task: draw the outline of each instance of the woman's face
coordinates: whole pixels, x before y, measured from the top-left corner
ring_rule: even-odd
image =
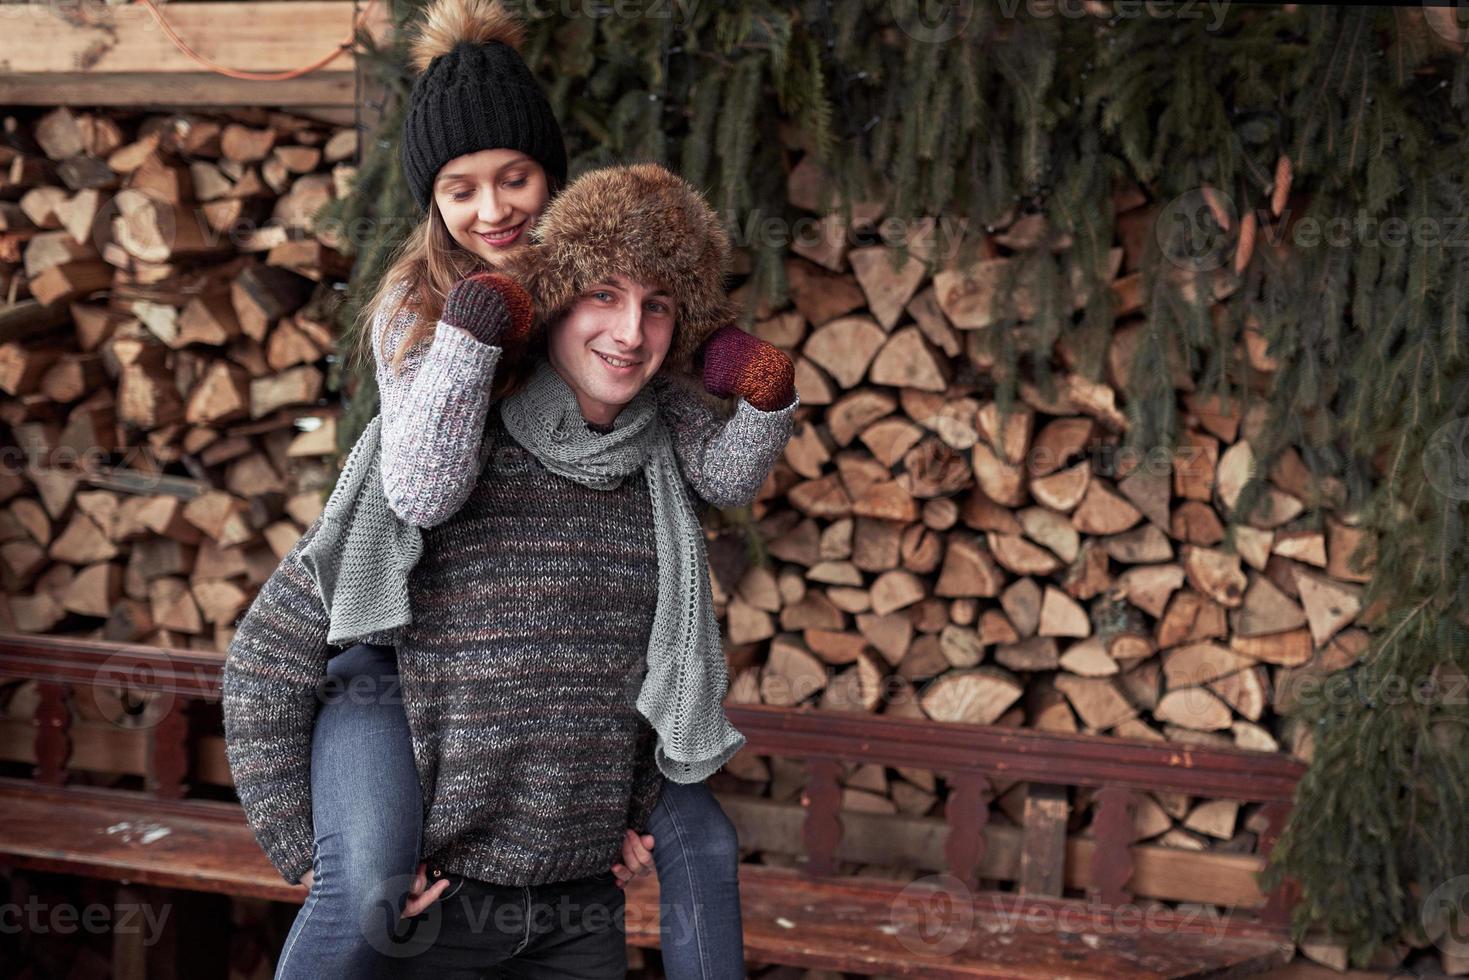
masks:
[[[670,294],[658,286],[641,284],[620,276],[587,289],[560,318],[548,327],[548,361],[575,392],[584,420],[600,425],[609,425],[658,370],[670,348],[677,312]]]
[[[458,244],[492,266],[500,265],[505,256],[528,241],[529,232],[549,199],[548,185],[543,167],[533,159],[520,151],[505,148],[494,148],[455,157],[441,167],[433,188],[434,200],[451,235]]]

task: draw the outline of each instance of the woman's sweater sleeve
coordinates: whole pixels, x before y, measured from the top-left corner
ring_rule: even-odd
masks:
[[[719,508],[746,506],[752,502],[786,447],[792,434],[793,416],[800,403],[798,394],[787,407],[767,412],[740,398],[732,415],[723,419],[690,386],[690,382],[668,376],[658,376],[653,381],[663,419],[669,425],[682,473],[699,496]]]
[[[416,314],[406,308],[389,323],[383,321],[403,288],[400,284],[391,292],[374,318],[372,329],[382,418],[382,469],[385,494],[390,507],[405,523],[429,528],[451,517],[467,500],[478,478],[478,462],[495,371],[503,348],[482,343],[465,332],[439,320],[431,344],[419,344],[406,353],[397,374],[390,363],[400,342],[416,322]]]
[[[229,646],[223,670],[222,701],[227,756],[235,787],[256,838],[284,879],[294,885],[312,864],[313,834],[310,780],[311,743],[318,702],[318,687],[332,651],[326,641],[329,619],[310,578],[300,560],[300,553],[322,524],[319,516],[266,580],[237,627]]]

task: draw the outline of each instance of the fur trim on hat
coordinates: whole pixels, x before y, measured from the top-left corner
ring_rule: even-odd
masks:
[[[501,0],[435,0],[418,23],[410,48],[413,67],[420,73],[426,70],[435,57],[448,53],[460,42],[484,44],[497,40],[520,52],[525,40],[524,27],[515,15],[504,6]]]
[[[691,368],[693,355],[711,333],[735,319],[739,307],[726,293],[725,278],[730,266],[730,241],[721,220],[699,192],[684,179],[654,162],[595,169],[580,176],[549,203],[531,233],[533,244],[519,252],[512,270],[534,299],[541,321],[550,321],[570,307],[587,288],[621,274],[634,281],[668,290],[676,304],[676,328],[665,363],[683,371]]]

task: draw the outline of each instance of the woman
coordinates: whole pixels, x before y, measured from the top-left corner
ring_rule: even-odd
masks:
[[[412,250],[393,272],[417,272],[421,306],[406,304],[401,274],[387,277],[373,317],[383,403],[383,479],[395,512],[424,528],[440,523],[457,510],[472,489],[490,389],[504,393],[519,380],[513,370],[494,372],[502,351],[512,363],[524,342],[525,316],[476,316],[516,292],[503,281],[463,280],[443,291],[442,280],[472,267],[471,255],[493,265],[524,238],[565,169],[559,139],[545,140],[549,111],[519,60],[498,8],[463,3],[437,5],[416,51],[423,70],[405,129],[404,169],[421,204],[431,204]],[[333,968],[357,977],[402,949],[392,944],[390,911],[399,908],[418,856],[421,800],[404,711],[395,691],[393,649],[380,644],[359,644],[332,661],[328,671],[347,691],[324,698],[311,740],[310,797],[301,803],[299,771],[280,780],[293,786],[287,818],[297,824],[295,851],[276,863],[291,882],[307,862],[329,874],[301,878],[312,888],[282,955],[280,975]],[[648,822],[653,838],[626,831],[617,883],[648,860],[647,846],[666,838],[664,849],[653,848],[663,886],[665,963],[671,976],[740,975],[737,893],[733,892],[734,843],[732,829],[703,783],[669,784]],[[705,498],[724,505],[745,502],[763,480],[780,446],[742,469],[731,464],[742,457],[729,451],[753,430],[788,434],[789,413],[752,386],[749,397],[772,407],[772,419],[746,399],[726,423],[661,376],[655,385],[665,417],[673,423],[683,473]],[[731,372],[779,353],[731,328],[706,345],[705,376],[711,391],[724,396],[738,393]],[[467,118],[494,101],[484,91],[463,88],[466,79],[491,81],[501,99],[514,89],[531,109],[505,120],[470,118],[461,142],[405,137],[438,132],[435,113]],[[410,904],[410,914],[444,893],[442,882]],[[300,844],[302,819],[316,829],[309,851]],[[644,380],[658,373],[651,360],[634,367]],[[451,295],[436,323],[433,296]],[[432,346],[414,342],[428,332],[422,325],[434,324]],[[496,321],[510,333],[488,333]]]

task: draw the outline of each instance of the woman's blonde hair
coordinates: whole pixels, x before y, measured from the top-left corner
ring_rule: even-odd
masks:
[[[417,313],[417,319],[390,355],[389,368],[399,375],[404,357],[418,345],[431,343],[449,291],[460,280],[477,272],[493,269],[483,259],[459,245],[449,231],[435,201],[430,201],[427,212],[398,248],[369,299],[358,311],[355,342],[348,356],[348,367],[353,373],[375,363],[381,338],[373,335],[380,319],[383,332],[404,309]],[[545,349],[545,329],[536,329],[524,356],[498,368],[492,390],[492,399],[499,399],[519,389],[527,379],[537,354]],[[546,174],[548,203],[561,189],[558,181],[550,173]],[[399,286],[405,284],[407,288],[392,296]]]

